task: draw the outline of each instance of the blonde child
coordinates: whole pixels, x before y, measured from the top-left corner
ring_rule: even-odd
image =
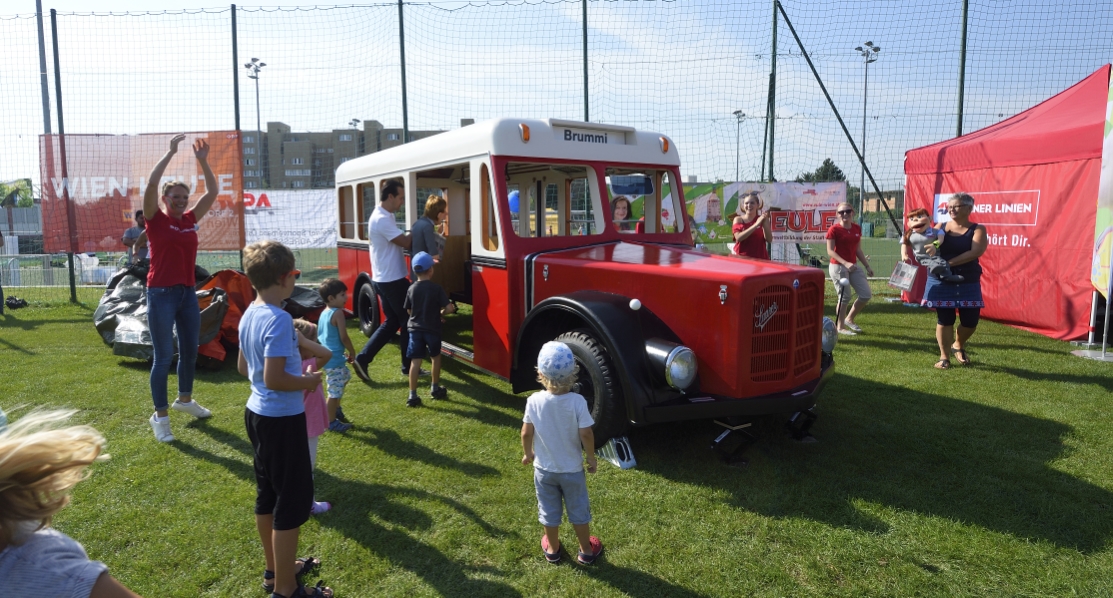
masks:
[[[304,401],[311,468],[315,469],[319,438],[328,428],[327,410],[322,386],[318,385],[313,391],[304,391]],[[302,362],[302,371],[317,372],[332,357],[332,353],[325,347],[311,340],[317,337],[317,326],[301,318],[292,321],[298,333],[299,351]],[[331,510],[331,504],[327,502],[319,502],[314,499],[310,514],[317,515]]]
[[[323,280],[318,289],[321,298],[325,301],[326,307],[321,313],[317,325],[316,341],[331,351],[329,360],[323,368],[328,390],[328,430],[335,432],[344,432],[352,427],[351,422],[344,416],[340,402],[347,384],[352,378],[346,364],[354,359],[356,352],[347,332],[343,308],[347,301],[347,286],[341,280],[330,278]],[[345,360],[345,350],[348,356]]]
[[[0,426],[0,579],[9,592],[43,596],[64,596],[100,598],[125,598],[138,596],[110,575],[103,563],[90,560],[81,545],[64,534],[49,527],[52,517],[69,503],[71,489],[86,476],[86,468],[94,462],[107,459],[102,453],[106,441],[96,430],[88,426],[60,427],[75,411],[35,411],[21,418],[6,428]]]
[[[243,261],[245,272],[258,296],[240,320],[238,371],[252,382],[244,417],[247,433],[253,447],[257,495],[255,505],[256,526],[263,546],[266,565],[263,586],[275,596],[332,598],[332,589],[324,587],[305,588],[298,579],[321,562],[316,559],[296,559],[300,528],[309,518],[313,501],[312,467],[310,461],[303,391],[316,389],[321,383],[320,372],[303,372],[298,339],[291,316],[280,307],[291,296],[300,273],[295,267],[295,256],[285,245],[274,241],[261,241],[245,247]]]
[[[578,368],[571,350],[564,343],[552,341],[544,344],[537,358],[538,380],[545,389],[534,394],[527,400],[521,433],[524,465],[534,464],[534,479],[539,511],[539,520],[545,530],[540,544],[547,562],[557,564],[561,559],[561,544],[558,533],[562,518],[562,501],[575,531],[579,547],[578,562],[584,565],[593,565],[602,553],[603,547],[599,539],[590,535],[591,515],[581,449],[587,460],[587,472],[594,474],[597,468],[592,427],[594,422],[588,410],[586,400],[571,389],[577,378]]]

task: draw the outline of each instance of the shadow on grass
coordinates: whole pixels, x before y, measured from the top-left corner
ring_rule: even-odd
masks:
[[[384,452],[398,458],[418,461],[431,466],[458,471],[472,477],[499,476],[499,470],[482,464],[466,462],[440,454],[424,445],[405,439],[395,431],[383,428],[365,427],[360,426],[348,432],[349,437],[359,440]]]
[[[888,524],[854,507],[858,500],[971,525],[1020,538],[1046,542],[1085,553],[1103,550],[1113,538],[1113,493],[1048,466],[1069,451],[1064,441],[1073,429],[1061,423],[946,397],[861,379],[850,379],[843,393],[822,405],[819,419],[813,430],[821,443],[808,445],[795,444],[782,434],[768,434],[750,453],[750,468],[735,473],[715,460],[706,444],[719,429],[703,421],[641,429],[634,434],[639,466],[645,471],[684,483],[721,488],[733,495],[731,501],[740,508],[771,517],[803,517],[834,526],[874,533],[887,531]]]
[[[442,378],[441,382],[450,391],[448,400],[434,402],[443,409],[461,417],[472,419],[480,423],[498,427],[521,428],[521,415],[508,413],[487,405],[509,409],[519,412],[524,409],[525,397],[520,397],[502,392],[492,385],[490,380],[470,366],[451,359],[442,359],[442,371],[448,373],[460,380],[459,384]],[[468,398],[454,401],[454,396]]]
[[[415,539],[400,529],[392,529],[373,520],[379,518],[395,526],[412,530],[421,530],[431,528],[434,520],[425,512],[398,500],[424,500],[438,502],[454,510],[493,537],[508,537],[507,533],[490,525],[467,506],[447,497],[417,489],[370,484],[337,478],[319,470],[314,481],[321,494],[334,498],[334,509],[318,518],[319,524],[336,530],[387,560],[394,567],[411,572],[435,589],[438,594],[448,596],[520,596],[519,592],[506,583],[468,577],[468,573],[497,574],[497,570],[489,567],[480,568],[463,565],[450,559],[436,548]]]
[[[605,554],[592,566],[576,566],[588,576],[595,580],[609,585],[616,590],[628,596],[664,596],[680,598],[702,598],[703,595],[635,569],[614,566],[607,562],[607,555]],[[574,553],[570,560],[575,560]]]

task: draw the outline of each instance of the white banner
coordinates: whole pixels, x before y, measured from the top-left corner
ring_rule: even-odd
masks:
[[[293,249],[322,248],[336,249],[338,218],[334,198],[336,192],[332,189],[315,189],[302,191],[274,190],[244,191],[245,238],[247,244],[263,240],[276,240]]]
[[[803,243],[824,243],[827,230],[837,221],[836,206],[846,201],[847,187],[846,182],[812,183],[777,182],[773,183],[734,183],[734,188],[728,186],[728,190],[738,192],[740,197],[751,191],[756,191],[763,201],[765,208],[771,211],[772,227],[775,242]]]

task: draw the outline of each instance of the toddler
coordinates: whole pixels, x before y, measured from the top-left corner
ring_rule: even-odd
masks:
[[[319,438],[328,428],[327,411],[322,386],[318,385],[313,391],[304,391],[304,401],[311,468],[315,469]],[[317,338],[317,326],[301,318],[293,320],[294,326],[298,333],[299,353],[302,360],[302,370],[308,372],[317,372],[332,356],[332,352],[325,347],[309,339]],[[329,502],[319,502],[314,499],[310,514],[316,515],[330,510],[331,506]]]
[[[562,520],[562,500],[578,540],[579,550],[577,561],[585,565],[593,565],[603,552],[603,546],[599,539],[590,535],[591,516],[581,451],[587,456],[587,472],[594,474],[597,468],[592,427],[594,422],[588,410],[586,400],[580,395],[570,391],[577,378],[578,368],[571,350],[564,343],[552,341],[544,344],[537,358],[538,380],[545,389],[534,394],[527,400],[521,434],[524,453],[522,464],[534,464],[534,479],[539,511],[539,520],[545,530],[540,544],[547,562],[556,564],[561,560],[561,543],[557,532]]]
[[[417,253],[411,260],[411,265],[418,279],[407,291],[404,307],[410,315],[408,322],[409,340],[405,355],[410,361],[408,407],[416,407],[421,405],[421,399],[416,395],[421,362],[425,357],[429,357],[432,363],[431,397],[435,399],[444,399],[447,395],[447,390],[439,384],[441,360],[441,344],[442,315],[454,313],[456,309],[455,303],[450,302],[442,287],[432,280],[434,264],[433,258],[427,253],[422,251]]]
[[[328,413],[328,430],[335,432],[344,432],[352,427],[351,423],[344,415],[340,402],[347,384],[352,378],[346,364],[354,359],[356,352],[347,332],[343,308],[347,301],[347,286],[341,280],[330,278],[323,281],[317,290],[327,307],[321,312],[317,325],[316,341],[331,350],[331,356],[323,370],[327,385],[328,397],[327,405]]]

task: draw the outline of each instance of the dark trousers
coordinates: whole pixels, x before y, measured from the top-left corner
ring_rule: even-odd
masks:
[[[409,343],[409,334],[407,326],[408,315],[404,307],[406,297],[410,282],[406,277],[394,281],[382,283],[372,282],[372,286],[378,298],[386,319],[376,330],[356,357],[362,364],[369,364],[377,354],[389,341],[396,331],[400,331],[400,342],[402,357],[402,370],[408,373],[410,366],[410,360],[406,355],[406,349]]]

